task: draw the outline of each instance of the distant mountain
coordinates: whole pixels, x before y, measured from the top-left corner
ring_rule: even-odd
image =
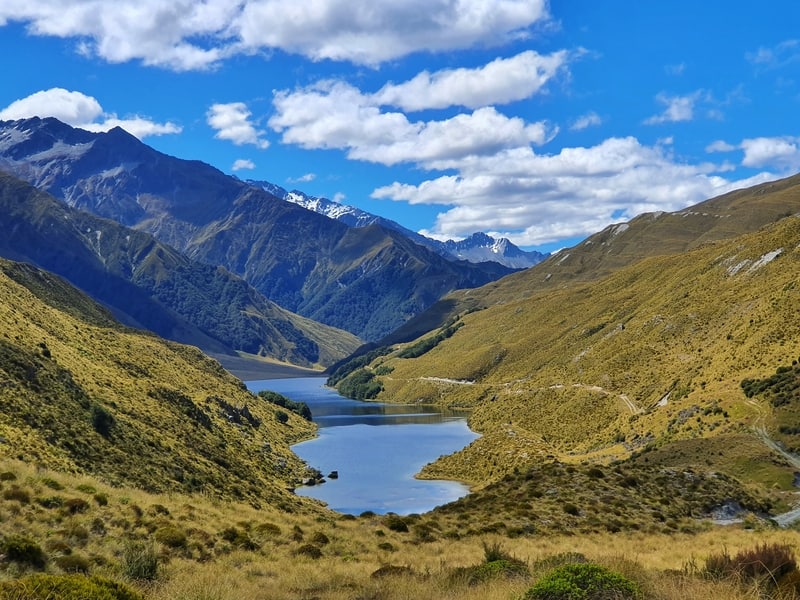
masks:
[[[67,206],[19,179],[0,173],[0,256],[31,263],[62,276],[107,306],[125,323],[150,330],[166,338],[195,345],[211,352],[232,353],[237,350],[266,356],[299,365],[328,364],[345,356],[359,344],[357,338],[343,331],[324,326],[288,312],[265,298],[243,280],[221,268],[193,261],[148,234]]]
[[[376,339],[395,329],[452,290],[480,286],[510,273],[511,269],[495,263],[452,262],[377,224],[356,229],[303,208],[243,182],[201,162],[177,159],[155,151],[118,127],[106,133],[92,133],[74,129],[53,118],[0,122],[0,170],[5,170],[56,196],[67,204],[148,232],[196,261],[222,266],[245,279],[265,296],[289,310],[355,334],[364,339]]]
[[[399,232],[417,243],[426,247],[449,259],[464,260],[475,263],[492,261],[513,269],[523,269],[533,266],[549,256],[543,253],[523,251],[505,238],[496,239],[484,233],[476,233],[461,241],[448,240],[444,242],[427,237],[404,227],[395,221],[381,217],[355,207],[346,205],[324,198],[310,196],[298,190],[289,191],[271,182],[249,180],[248,183],[265,190],[278,197],[328,217],[342,222],[351,227],[363,227],[374,224]]]

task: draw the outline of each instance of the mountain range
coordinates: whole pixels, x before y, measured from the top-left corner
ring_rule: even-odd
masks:
[[[513,269],[526,269],[544,260],[549,255],[533,251],[523,251],[506,238],[496,239],[482,232],[477,232],[460,241],[448,240],[444,242],[427,237],[408,229],[396,222],[352,206],[345,205],[325,198],[310,196],[298,190],[288,191],[281,187],[269,182],[248,180],[250,184],[265,190],[278,197],[318,213],[340,221],[352,227],[363,227],[374,224],[399,232],[416,242],[451,260],[466,260],[473,263],[496,262]]]
[[[479,286],[513,271],[495,262],[473,263],[446,259],[397,232],[375,224],[357,229],[303,208],[221,172],[207,164],[170,157],[147,146],[118,127],[104,134],[78,130],[51,118],[0,122],[0,168],[51,194],[70,206],[148,233],[197,262],[222,267],[244,279],[265,296],[285,309],[370,340],[384,336],[452,290]]]
[[[240,351],[305,366],[324,365],[344,357],[360,343],[355,336],[290,313],[268,300],[243,280],[222,268],[194,261],[148,234],[70,207],[14,177],[0,173],[0,256],[29,262],[64,277],[109,307],[118,319],[130,325],[148,329],[166,338],[195,345],[208,352],[231,354]]]

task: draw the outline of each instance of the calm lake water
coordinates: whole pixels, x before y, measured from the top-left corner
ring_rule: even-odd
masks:
[[[322,485],[297,488],[295,493],[325,501],[332,510],[356,515],[368,510],[381,514],[389,512],[400,514],[421,513],[466,495],[469,488],[457,482],[416,480],[413,476],[426,464],[445,454],[449,454],[463,448],[479,436],[467,428],[465,414],[443,413],[434,407],[386,404],[354,401],[342,397],[334,390],[324,387],[325,377],[247,381],[250,391],[273,390],[293,400],[307,403],[319,428],[319,437],[293,446],[293,451],[311,466],[318,469],[325,475],[334,470],[338,471],[339,479],[329,479]]]

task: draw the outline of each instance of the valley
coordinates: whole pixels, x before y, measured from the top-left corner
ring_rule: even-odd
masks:
[[[353,229],[211,171],[179,160],[172,167],[202,174],[224,201],[212,211],[200,194],[166,208],[167,194],[109,195],[91,210],[110,210],[128,225],[83,212],[97,175],[57,185],[76,193],[58,199],[9,174],[0,178],[4,216],[0,280],[0,598],[59,598],[51,586],[111,588],[84,596],[122,598],[519,598],[555,569],[605,568],[629,582],[636,598],[790,598],[798,592],[796,567],[770,579],[740,577],[748,556],[779,569],[800,541],[794,521],[800,423],[800,180],[797,176],[714,198],[677,213],[646,214],[602,232],[523,271],[452,262],[379,225]],[[296,491],[318,465],[302,461],[291,448],[324,434],[298,403],[250,391],[242,380],[319,377],[327,366],[328,384],[348,396],[385,403],[466,412],[473,435],[420,468],[418,479],[461,481],[471,493],[414,512],[352,504],[341,514]],[[104,138],[43,121],[12,125],[48,152],[25,154],[45,189],[53,182],[53,139],[148,156],[151,151],[117,132]],[[377,448],[381,435],[373,430],[369,443],[356,442],[350,461]],[[145,183],[144,171],[133,169],[113,180],[123,191],[133,178]],[[408,455],[420,439],[405,437],[389,451]],[[333,314],[350,332],[312,319]],[[288,247],[297,238],[314,239],[315,249]]]

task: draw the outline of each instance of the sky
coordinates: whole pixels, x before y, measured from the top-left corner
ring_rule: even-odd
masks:
[[[643,212],[677,210],[728,191],[800,172],[800,1],[780,0],[758,3],[748,0],[453,0],[101,0],[1,0],[0,5],[0,120],[50,116],[94,132],[121,126],[157,150],[182,158],[201,160],[242,179],[262,180],[359,207],[437,239],[460,239],[478,230],[507,239],[524,248],[550,251],[572,245],[612,223],[624,222]]]

